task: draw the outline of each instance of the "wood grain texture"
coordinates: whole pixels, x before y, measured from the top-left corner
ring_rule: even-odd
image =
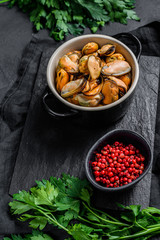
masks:
[[[140,79],[131,105],[127,113],[123,119],[117,123],[109,126],[97,124],[96,128],[89,128],[85,125],[81,124],[77,126],[74,120],[57,121],[49,116],[42,107],[41,97],[46,86],[45,72],[48,59],[51,53],[48,51],[43,54],[33,93],[29,111],[26,122],[19,150],[9,193],[12,194],[17,192],[23,189],[27,190],[35,184],[35,180],[48,179],[51,175],[59,177],[62,172],[69,173],[75,176],[85,177],[84,166],[85,157],[89,149],[94,143],[96,140],[107,132],[115,128],[136,130],[135,131],[143,135],[151,145],[153,151],[156,114],[159,76],[159,58],[142,56],[140,60]],[[143,180],[138,183],[134,188],[126,192],[115,194],[105,194],[96,190],[93,199],[94,204],[99,207],[115,209],[115,202],[119,202],[126,205],[131,204],[140,204],[143,208],[149,205],[151,179],[151,170]]]

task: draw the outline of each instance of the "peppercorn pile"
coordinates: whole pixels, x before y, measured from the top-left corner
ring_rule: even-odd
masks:
[[[130,144],[126,146],[122,143],[117,141],[112,145],[108,144],[105,146],[103,148],[100,152],[95,152],[95,158],[92,164],[93,173],[95,177],[95,181],[108,188],[118,187],[129,184],[130,183],[136,179],[143,173],[144,169],[144,164],[145,158],[136,147],[131,144]]]

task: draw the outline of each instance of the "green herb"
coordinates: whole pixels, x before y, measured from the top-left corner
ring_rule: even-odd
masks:
[[[34,230],[33,229],[32,234],[28,234],[23,237],[22,237],[19,235],[13,235],[12,233],[11,238],[7,237],[3,238],[3,240],[53,240],[53,238],[52,238],[48,235],[36,230]]]
[[[91,206],[90,202],[92,194],[92,189],[87,181],[64,174],[63,174],[62,178],[51,177],[49,181],[48,180],[36,181],[36,187],[31,188],[29,192],[23,191],[13,195],[13,202],[10,202],[9,205],[13,214],[19,215],[18,219],[21,221],[29,221],[29,226],[35,229],[44,229],[47,224],[50,224],[64,230],[70,235],[70,239],[83,240],[99,240],[106,239],[113,240],[128,239],[145,240],[160,233],[160,210],[152,207],[140,210],[140,205],[131,205],[126,207],[120,204],[119,205],[123,210],[119,219],[113,217],[102,211]],[[76,224],[73,220],[76,220]]]
[[[62,40],[69,33],[76,35],[82,34],[85,27],[89,27],[94,34],[98,29],[98,28],[104,26],[108,21],[115,22],[119,22],[127,25],[127,19],[140,20],[136,13],[132,9],[134,8],[135,0],[38,0],[34,1],[30,0],[11,0],[9,6],[11,7],[16,5],[24,12],[28,13],[31,21],[35,26],[37,30],[44,29],[49,29],[50,35],[56,40]],[[6,2],[6,0],[2,0],[0,2]]]
[[[9,2],[5,0],[1,0],[0,3],[0,4],[2,3]]]

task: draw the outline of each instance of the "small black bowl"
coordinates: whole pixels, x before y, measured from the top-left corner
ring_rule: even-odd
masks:
[[[127,130],[116,129],[116,130],[111,131],[106,134],[102,137],[92,146],[87,155],[85,162],[85,166],[86,176],[93,186],[100,190],[107,192],[115,192],[120,191],[131,188],[132,187],[137,183],[146,175],[150,168],[151,168],[153,159],[152,154],[152,152],[150,146],[146,140],[139,134],[133,131]],[[92,171],[91,164],[95,157],[94,152],[100,152],[101,149],[107,144],[112,144],[116,141],[118,141],[124,143],[125,145],[132,144],[138,149],[139,149],[141,154],[145,157],[144,166],[144,170],[142,174],[135,180],[134,180],[126,185],[121,186],[116,188],[108,188],[103,186],[96,182]]]

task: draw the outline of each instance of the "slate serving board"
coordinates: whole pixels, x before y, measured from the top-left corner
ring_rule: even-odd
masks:
[[[152,57],[142,56],[140,60],[140,79],[131,106],[123,119],[116,123],[110,126],[103,124],[99,124],[95,127],[89,128],[84,124],[77,126],[74,120],[70,120],[58,121],[50,117],[43,108],[41,98],[46,86],[46,67],[52,50],[50,50],[43,53],[41,62],[37,76],[28,114],[23,133],[9,192],[11,195],[23,189],[27,190],[35,184],[35,180],[47,179],[51,176],[59,177],[63,172],[78,176],[82,178],[85,177],[84,166],[85,157],[90,147],[94,144],[96,140],[107,132],[116,128],[133,130],[143,135],[149,142],[153,151],[156,114],[159,77],[159,57]],[[151,178],[151,170],[145,177],[142,181],[141,181],[132,189],[126,192],[121,192],[117,194],[107,194],[94,190],[93,200],[96,206],[106,208],[115,209],[115,201],[126,205],[131,204],[140,204],[144,208],[149,205]]]

